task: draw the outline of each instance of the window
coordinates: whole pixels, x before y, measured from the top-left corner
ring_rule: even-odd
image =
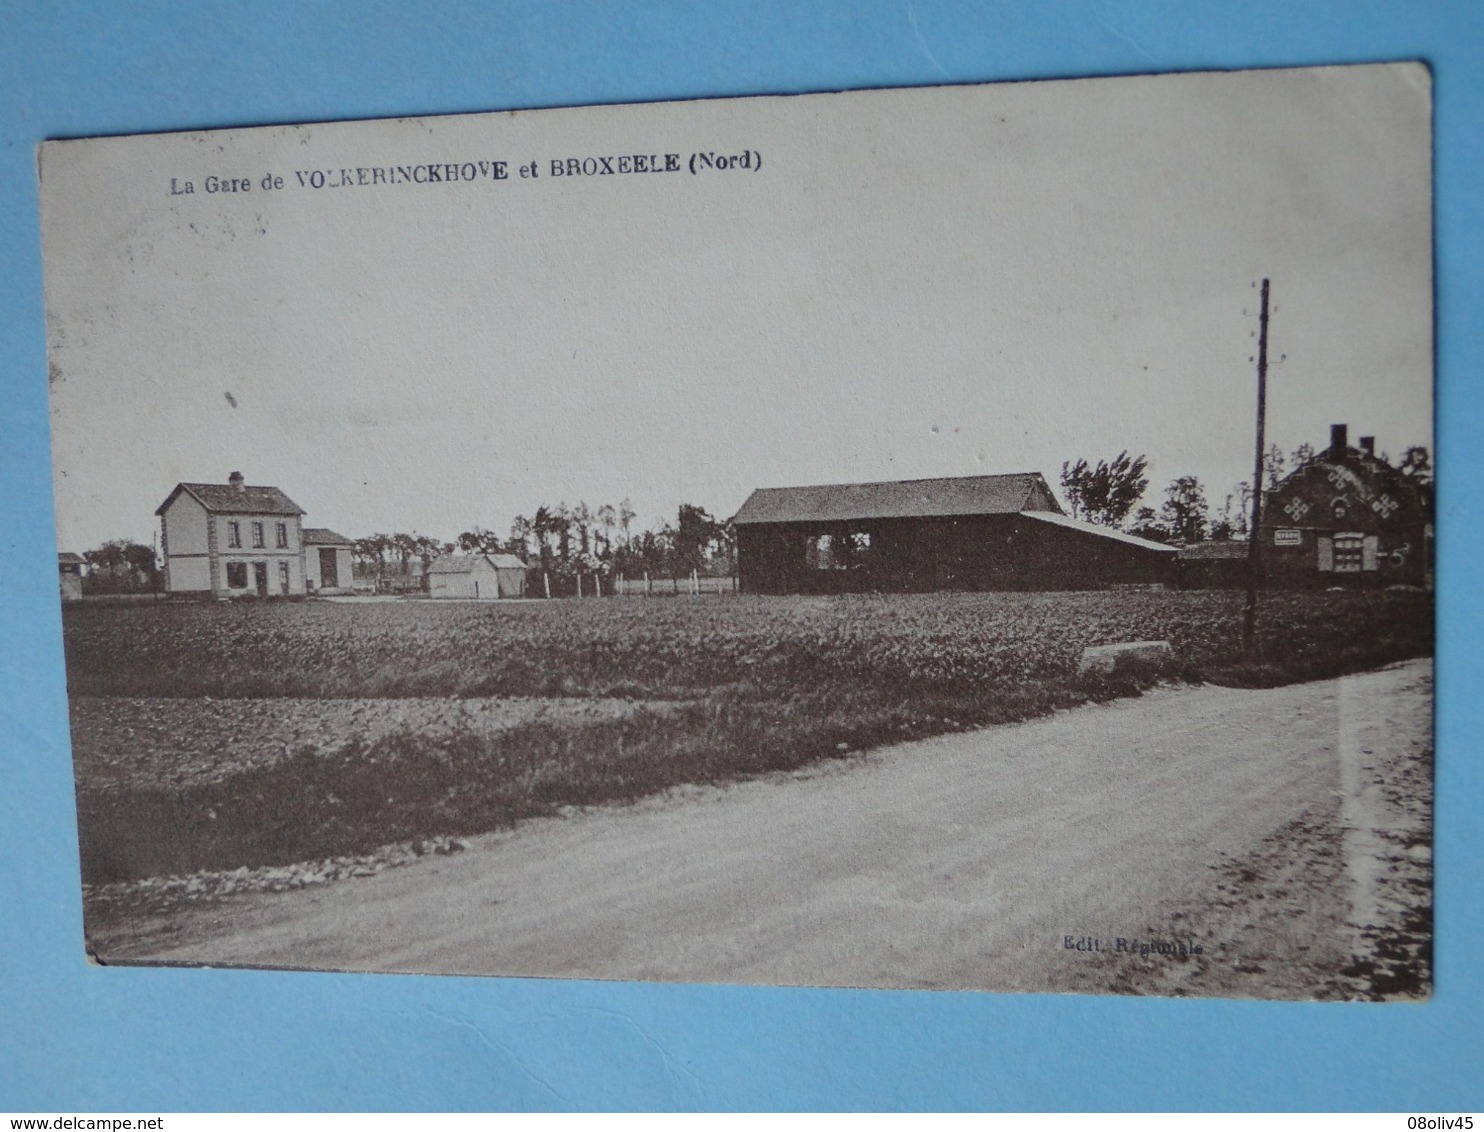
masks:
[[[246,589],[248,585],[247,563],[242,562],[227,563],[226,572],[228,588],[237,589]],[[235,527],[235,523],[230,525]]]
[[[288,526],[286,522],[278,522],[276,525],[276,544],[277,548],[284,549],[289,546],[288,535]]]
[[[236,521],[228,521],[227,528],[228,535],[227,544],[229,548],[240,548],[242,544],[241,539],[240,523]]]
[[[828,534],[807,537],[805,550],[807,563],[812,568],[822,570],[830,570],[833,565],[833,537]]]
[[[252,543],[253,548],[264,548],[265,544],[264,523],[260,521],[255,521],[251,523]]]
[[[1361,572],[1363,568],[1363,538],[1359,535],[1336,535],[1333,541],[1333,568],[1335,572]]]
[[[290,591],[290,570],[289,563],[285,560],[280,560],[278,564],[279,585],[281,594],[288,594]]]

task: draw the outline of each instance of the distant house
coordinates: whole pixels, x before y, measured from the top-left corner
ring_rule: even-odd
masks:
[[[353,592],[352,559],[353,541],[328,528],[306,528],[302,532],[305,562],[305,586],[308,593],[337,594]]]
[[[1374,437],[1360,436],[1358,448],[1349,446],[1347,425],[1332,425],[1330,445],[1264,495],[1260,531],[1264,584],[1284,588],[1348,586],[1365,587],[1392,584],[1423,584],[1431,580],[1433,534],[1431,492],[1374,453]]]
[[[1109,528],[1067,517],[1040,473],[1018,474],[754,490],[732,521],[736,531],[740,589],[754,593],[822,593],[864,591],[1011,590],[1094,589],[1117,585],[1174,584],[1176,549]]]
[[[161,546],[168,593],[212,595],[217,597],[299,595],[306,593],[302,518],[305,512],[278,487],[246,485],[240,472],[233,472],[226,484],[179,483],[155,512],[161,521]]]
[[[482,600],[524,597],[526,566],[518,557],[505,554],[469,553],[448,555],[435,559],[428,568],[428,593],[435,598],[456,598]]]
[[[58,552],[61,601],[77,601],[83,597],[82,584],[82,574],[85,561],[81,556],[71,552]]]

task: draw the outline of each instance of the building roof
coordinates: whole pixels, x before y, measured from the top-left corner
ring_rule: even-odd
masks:
[[[1218,560],[1247,559],[1250,553],[1250,544],[1246,541],[1226,540],[1224,541],[1208,541],[1184,545],[1178,549],[1180,560]]]
[[[60,565],[81,565],[85,563],[85,559],[81,556],[72,552],[59,552],[57,557]]]
[[[464,574],[471,573],[481,559],[494,569],[527,569],[526,563],[514,555],[472,552],[445,555],[433,560],[428,569],[428,574]]]
[[[208,512],[215,514],[251,513],[260,514],[302,515],[306,513],[278,487],[245,485],[240,489],[227,484],[182,483],[178,484],[156,511],[156,515],[162,514],[182,492],[192,495]]]
[[[328,528],[313,528],[305,527],[302,532],[302,540],[305,545],[338,546],[352,546],[354,541]]]
[[[1062,514],[1043,511],[1030,510],[1022,512],[1024,517],[1102,537],[1129,545],[1172,554],[1177,553],[1177,548],[1129,534],[1114,528],[1072,518]]]
[[[817,486],[755,489],[731,521],[737,525],[798,522],[823,522],[894,518],[946,517],[1030,512],[1033,504],[1035,513],[1059,513],[1059,507],[1040,473],[1011,474]],[[1055,511],[1044,510],[1048,502]]]
[[[445,555],[433,560],[428,569],[429,574],[445,575],[450,574],[467,574],[473,572],[481,560],[494,569],[494,564],[488,555],[476,552]]]

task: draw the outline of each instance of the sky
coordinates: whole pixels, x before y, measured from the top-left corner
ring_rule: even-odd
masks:
[[[315,524],[351,536],[406,530],[448,540],[477,525],[503,532],[541,505],[633,502],[639,528],[672,519],[681,501],[730,517],[754,487],[1038,471],[1055,484],[1064,461],[1147,454],[1152,506],[1175,475],[1197,475],[1214,505],[1252,472],[1258,279],[1271,278],[1268,438],[1285,449],[1325,445],[1334,421],[1393,455],[1432,440],[1431,99],[1426,69],[1409,64],[950,87],[541,111],[47,143],[40,164],[59,548],[80,551],[119,536],[149,542],[156,508],[178,481],[224,482],[231,471],[284,490]],[[556,160],[665,154],[678,154],[678,172],[552,177]],[[384,185],[371,170],[469,163],[477,179]],[[747,168],[689,170],[693,153],[749,154]],[[248,192],[206,192],[211,177],[250,181]],[[317,169],[346,187],[300,186]],[[479,171],[506,162],[503,181]]]

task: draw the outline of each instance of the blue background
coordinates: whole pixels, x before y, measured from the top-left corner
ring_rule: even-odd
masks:
[[[1478,666],[1467,643],[1478,635],[1480,371],[1484,369],[1484,216],[1484,7],[1470,3],[1134,3],[1058,0],[1022,5],[936,0],[900,3],[574,3],[5,4],[0,10],[0,379],[0,690],[0,1110],[675,1108],[1373,1108],[1433,1112],[1481,1107],[1481,872]],[[46,137],[847,88],[1417,58],[1432,64],[1435,87],[1440,554],[1436,995],[1428,1005],[1274,1004],[971,994],[854,992],[478,979],[88,968],[82,954],[78,867],[56,584],[34,146]]]

